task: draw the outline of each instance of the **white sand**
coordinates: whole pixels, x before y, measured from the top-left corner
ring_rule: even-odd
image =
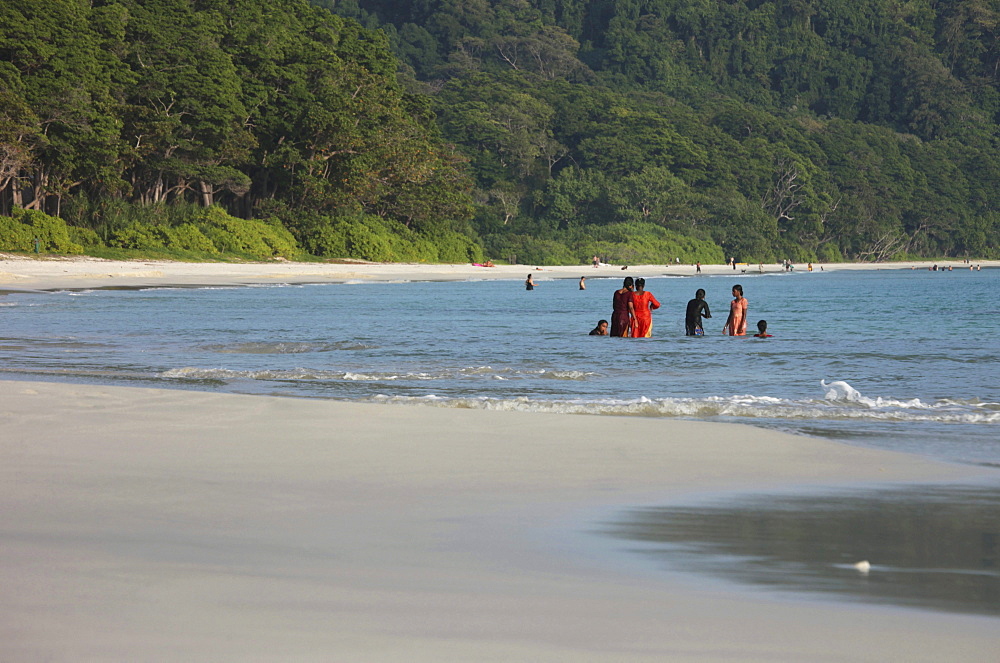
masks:
[[[988,471],[747,427],[656,419],[472,411],[110,387],[0,381],[0,661],[419,661],[998,661],[1000,620],[845,603],[819,603],[737,588],[712,580],[666,572],[623,550],[626,544],[593,533],[627,507],[662,504],[698,492],[784,489],[849,483],[948,480]],[[525,268],[477,268],[469,266],[128,263],[21,259],[0,260],[0,290],[74,287],[451,278],[525,278]],[[547,268],[536,277],[620,276],[620,269]],[[630,268],[628,274],[664,274],[662,267]]]
[[[647,567],[621,543],[592,533],[622,508],[662,503],[693,492],[764,489],[849,482],[953,479],[983,471],[741,426],[665,420],[407,407],[162,390],[0,381],[0,661],[996,661],[1000,646],[1000,620],[852,604],[782,599]]]
[[[525,279],[530,272],[541,286],[547,279],[609,278],[671,276],[694,276],[696,267],[689,265],[637,265],[623,271],[620,266],[541,266],[527,265],[484,267],[467,264],[454,265],[357,263],[348,264],[276,262],[262,263],[185,263],[166,261],[115,261],[78,257],[67,258],[29,257],[0,254],[0,290],[29,290],[67,288],[121,287],[160,285],[216,285],[321,282],[493,279]],[[814,264],[814,273],[848,269],[926,269],[934,264],[959,270],[968,270],[970,266],[958,261],[945,262],[926,261],[901,263],[858,263]],[[725,265],[702,265],[703,275],[737,275],[759,273],[759,265],[738,264],[736,271]],[[774,273],[783,271],[779,264],[763,265],[764,272]],[[983,268],[1000,266],[1000,261],[977,261]],[[796,264],[796,272],[806,272],[807,264]]]

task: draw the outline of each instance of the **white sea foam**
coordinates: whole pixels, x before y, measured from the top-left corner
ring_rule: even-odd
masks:
[[[201,346],[203,350],[225,354],[292,354],[322,352],[362,350],[375,348],[378,346],[352,341],[341,341],[339,342],[250,342],[225,345],[217,344]]]
[[[880,409],[837,406],[824,401],[800,401],[748,395],[712,396],[701,398],[666,398],[652,399],[644,397],[629,400],[551,399],[470,397],[436,398],[429,400],[425,397],[380,395],[373,400],[389,403],[430,404],[434,406],[506,411],[519,411],[629,416],[699,418],[725,418],[789,420],[862,420],[981,424],[1000,424],[1000,412],[987,408],[934,405],[915,410],[902,407],[884,406]]]

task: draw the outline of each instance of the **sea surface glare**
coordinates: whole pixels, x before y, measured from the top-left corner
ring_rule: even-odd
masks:
[[[520,281],[426,282],[91,290],[0,294],[0,377],[381,402],[421,403],[437,406],[701,419],[739,422],[972,463],[1000,464],[1000,270],[935,272],[925,270],[841,271],[650,278],[646,286],[664,306],[653,314],[653,338],[623,339],[587,336],[599,319],[611,319],[611,297],[622,278],[597,279],[587,274],[587,290],[578,290],[578,279],[547,280],[545,271],[534,272],[537,288],[527,292]],[[697,288],[705,288],[714,318],[705,321],[706,337],[684,337],[683,310]],[[735,282],[742,285],[749,303],[748,337],[721,335]],[[758,319],[767,319],[772,339],[752,338]]]

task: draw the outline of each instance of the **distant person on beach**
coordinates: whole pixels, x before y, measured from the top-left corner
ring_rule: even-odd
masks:
[[[652,294],[645,290],[645,278],[639,278],[635,282],[636,289],[632,296],[633,308],[634,315],[631,332],[632,338],[645,338],[651,336],[652,322],[651,311],[660,308],[660,304]]]
[[[585,282],[585,278],[587,277],[581,276],[579,283],[579,290],[584,290],[586,289]]]
[[[701,274],[702,270],[701,271],[701,266],[700,261],[696,263],[696,274]]]
[[[608,321],[603,319],[598,322],[596,327],[590,331],[589,335],[608,336]]]
[[[592,263],[594,268],[598,268],[600,263],[599,257],[596,254],[594,257],[593,255]]]
[[[536,285],[530,272],[525,282],[525,286],[526,290],[533,290]]]
[[[767,324],[766,320],[761,320],[757,322],[758,333],[753,336],[756,338],[769,338],[773,336],[767,333]]]
[[[632,296],[634,287],[634,281],[632,277],[626,277],[623,282],[623,287],[613,293],[613,309],[611,323],[611,330],[610,335],[614,337],[624,337],[628,336],[634,309],[632,300]]]
[[[702,318],[712,318],[707,302],[704,299],[706,293],[704,289],[698,289],[695,294],[695,298],[690,300],[687,305],[685,317],[685,328],[687,336],[704,336]]]
[[[748,301],[744,298],[742,286],[738,284],[733,286],[732,291],[734,298],[731,303],[731,310],[723,329],[723,334],[727,334],[733,336],[742,336],[746,333]]]

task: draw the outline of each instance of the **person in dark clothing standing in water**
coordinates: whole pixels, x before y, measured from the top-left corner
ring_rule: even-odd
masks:
[[[712,318],[708,304],[704,299],[706,293],[704,289],[697,289],[695,298],[690,300],[687,305],[686,311],[685,322],[686,335],[691,336],[699,336],[704,335],[702,323],[702,317],[708,318]]]
[[[611,323],[611,330],[610,335],[613,337],[625,337],[629,336],[633,315],[634,308],[632,298],[632,294],[634,290],[634,279],[631,277],[625,277],[622,288],[614,292],[613,297],[613,309]]]

